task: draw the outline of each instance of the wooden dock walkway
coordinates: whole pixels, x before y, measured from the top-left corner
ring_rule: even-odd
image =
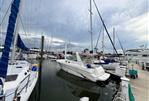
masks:
[[[137,70],[138,70],[138,78],[136,79],[131,79],[130,77],[130,81],[132,89],[135,99],[135,101],[149,101],[149,72],[144,70],[142,70],[140,66],[136,64],[133,64],[133,68]],[[129,68],[132,68],[132,64],[129,64]]]

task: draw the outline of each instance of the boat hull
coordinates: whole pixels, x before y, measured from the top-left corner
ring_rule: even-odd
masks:
[[[100,67],[96,68],[98,69],[89,69],[86,67],[82,65],[78,65],[80,64],[74,61],[72,61],[66,60],[68,61],[62,60],[57,60],[57,61],[60,65],[62,70],[63,70],[69,73],[85,79],[95,82],[100,81],[106,81],[110,76],[110,74],[104,73],[104,69],[102,73],[101,71],[101,75],[98,71],[102,69],[102,67]]]
[[[28,101],[29,98],[37,82],[38,78],[38,71],[37,67],[33,66],[31,66],[31,64],[26,61],[20,61],[20,60],[15,63],[17,65],[9,65],[8,68],[7,77],[9,78],[7,78],[5,83],[4,86],[5,101],[11,101],[15,99],[21,101]]]

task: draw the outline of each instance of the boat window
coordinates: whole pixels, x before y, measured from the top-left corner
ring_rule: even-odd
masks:
[[[6,80],[6,82],[8,82],[16,80],[18,75],[7,75]]]
[[[142,57],[146,57],[148,56],[144,54],[143,56],[142,54]]]
[[[149,63],[146,63],[146,66],[149,66]]]
[[[18,66],[15,68],[22,68],[22,66]]]

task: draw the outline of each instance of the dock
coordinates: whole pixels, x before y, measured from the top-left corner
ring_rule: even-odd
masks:
[[[138,78],[134,79],[130,78],[131,88],[132,86],[132,91],[134,95],[135,99],[135,101],[149,101],[149,79],[148,75],[149,77],[149,72],[145,70],[142,70],[142,67],[138,66],[140,65],[134,64],[133,63],[133,68],[137,70],[138,70]],[[132,68],[132,64],[129,64],[129,68]]]

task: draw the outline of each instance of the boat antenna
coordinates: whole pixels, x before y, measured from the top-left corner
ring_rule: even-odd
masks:
[[[96,4],[95,0],[93,0],[94,4],[100,18],[104,28],[109,38],[114,49],[117,55],[118,55],[118,53],[115,46],[114,45],[114,44],[111,38],[106,26],[102,17],[100,13]]]

